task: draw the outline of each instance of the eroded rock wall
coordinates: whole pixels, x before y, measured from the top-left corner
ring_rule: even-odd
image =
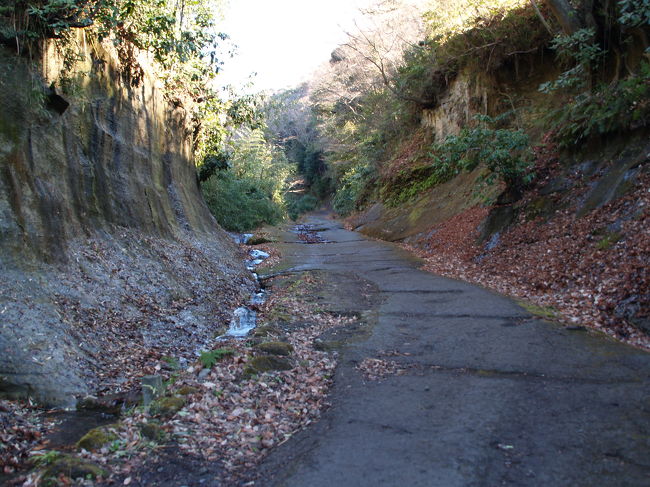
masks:
[[[8,51],[0,53],[0,260],[0,395],[30,396],[51,404],[72,404],[75,397],[91,391],[126,388],[138,373],[145,373],[162,355],[189,357],[207,344],[228,320],[231,309],[251,291],[252,283],[229,236],[219,228],[201,198],[193,165],[191,131],[186,111],[167,102],[155,77],[146,76],[138,85],[124,78],[118,58],[108,44],[99,44],[79,34],[79,60],[71,70],[53,44],[45,48],[41,62],[27,61]],[[71,87],[61,100],[45,88],[64,79]]]

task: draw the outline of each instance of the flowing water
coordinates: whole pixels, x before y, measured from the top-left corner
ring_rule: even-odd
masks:
[[[249,307],[238,307],[233,313],[233,317],[227,332],[219,338],[224,339],[230,337],[245,337],[252,330],[256,327],[256,312]],[[253,249],[249,251],[250,259],[245,262],[247,267],[251,272],[266,259],[271,256],[267,253],[258,249]],[[264,290],[260,290],[252,295],[250,302],[253,306],[258,306],[264,303],[266,299],[266,294]],[[246,242],[253,235],[247,234],[234,236],[236,242]],[[258,276],[254,271],[253,275],[257,282]]]

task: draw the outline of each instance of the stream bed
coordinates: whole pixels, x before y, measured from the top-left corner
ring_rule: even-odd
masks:
[[[226,333],[218,339],[226,339],[232,337],[242,338],[248,335],[248,333],[256,327],[257,315],[255,310],[247,306],[235,308],[230,325]],[[251,297],[250,304],[254,306],[258,306],[264,303],[266,299],[266,292],[261,288],[257,273],[254,272],[255,268],[271,255],[258,249],[251,249],[248,254],[250,258],[245,262],[247,269],[251,271],[256,282],[258,290]],[[251,237],[245,238],[250,234],[244,234],[234,241],[244,243]]]

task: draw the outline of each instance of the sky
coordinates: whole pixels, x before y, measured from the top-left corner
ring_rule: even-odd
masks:
[[[253,72],[258,73],[253,79],[256,90],[277,90],[295,86],[306,79],[321,64],[328,61],[331,53],[345,38],[345,29],[351,29],[354,17],[358,15],[358,8],[368,4],[371,0],[229,0],[220,29],[228,34],[237,48],[235,58],[224,59],[219,84],[240,86],[245,83]]]

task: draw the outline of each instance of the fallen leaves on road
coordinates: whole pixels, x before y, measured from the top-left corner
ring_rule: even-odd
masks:
[[[363,373],[364,377],[368,380],[378,380],[388,376],[401,375],[407,372],[412,366],[398,363],[394,361],[374,358],[365,358],[356,368]]]
[[[308,244],[321,243],[326,242],[317,232],[312,226],[308,225],[297,225],[296,230],[299,240],[303,242]]]
[[[486,247],[477,245],[478,226],[487,214],[487,209],[477,207],[455,216],[412,245],[403,246],[426,260],[425,269],[437,274],[480,284],[507,295],[518,297],[555,312],[560,320],[573,325],[579,324],[602,331],[622,341],[650,350],[650,338],[633,321],[638,318],[647,320],[650,314],[650,195],[648,189],[650,176],[638,180],[635,191],[578,219],[575,208],[560,210],[547,222],[539,218],[527,221],[523,213],[516,224]]]

